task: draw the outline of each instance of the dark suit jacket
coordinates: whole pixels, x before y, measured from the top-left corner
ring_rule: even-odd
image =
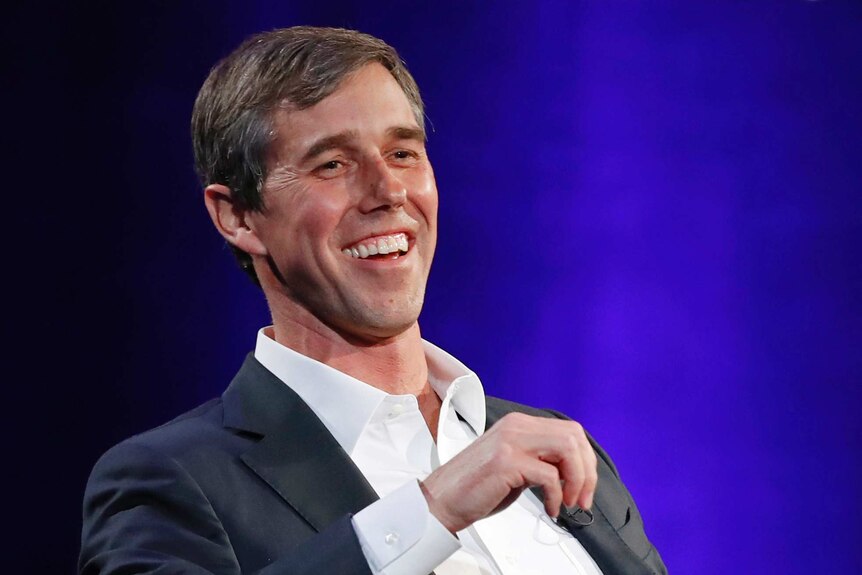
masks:
[[[369,574],[368,566],[351,525],[350,516],[378,499],[374,491],[325,427],[301,399],[250,355],[222,397],[211,401],[158,428],[126,440],[108,451],[94,467],[85,492],[80,571],[83,575],[132,573],[245,574]],[[560,517],[591,554],[606,575],[666,573],[658,554],[645,536],[639,512],[606,453],[594,443],[599,459],[599,482],[594,504],[595,522],[587,527],[578,527],[569,514]],[[546,417],[564,417],[554,412],[543,411],[487,397],[488,426],[513,410]]]

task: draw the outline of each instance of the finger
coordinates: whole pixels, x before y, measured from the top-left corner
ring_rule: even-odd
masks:
[[[521,414],[509,414],[491,430],[498,432],[501,440],[525,455],[532,453],[541,461],[552,464],[558,468],[558,475],[563,481],[563,486],[547,486],[555,492],[559,489],[561,497],[560,501],[571,507],[578,503],[591,505],[595,484],[595,455],[580,424],[573,421],[554,420],[534,417]]]
[[[577,504],[583,508],[587,509],[591,508],[597,481],[596,468],[596,455],[582,427],[575,422],[571,422],[566,439],[570,445],[566,453],[567,459],[560,462],[561,475],[566,481],[564,488],[564,501],[567,507],[571,507]]]
[[[581,442],[581,452],[584,471],[584,483],[578,501],[579,506],[584,509],[591,509],[597,484],[597,456],[588,439],[583,431],[580,438]]]
[[[563,498],[560,475],[558,469],[555,465],[536,459],[525,457],[520,464],[521,473],[527,485],[542,487],[544,494],[544,504],[546,512],[550,517],[558,517]]]
[[[577,422],[573,421],[550,419],[519,414],[520,418],[513,418],[505,423],[510,424],[505,427],[514,431],[511,437],[516,440],[521,448],[528,451],[533,451],[539,454],[548,453],[555,453],[562,456],[572,448],[572,438],[584,434],[583,429]]]
[[[560,470],[560,475],[564,482],[563,492],[564,494],[564,501],[567,507],[573,507],[578,500],[583,490],[585,477],[586,472],[582,456],[579,449],[570,449],[566,457],[557,464]],[[578,442],[571,440],[574,445]]]
[[[541,460],[553,464],[558,467],[563,484],[562,488],[563,500],[567,507],[571,507],[584,498],[585,483],[591,476],[590,468],[593,451],[587,440],[582,427],[577,422],[569,421],[546,420],[532,417],[526,424],[530,424],[529,431],[520,433],[517,438],[521,448],[529,452],[535,450]]]

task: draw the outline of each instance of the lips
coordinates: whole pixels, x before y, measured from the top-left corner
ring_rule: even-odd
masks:
[[[410,248],[407,233],[396,233],[366,238],[342,250],[343,253],[354,258],[363,259],[375,256],[393,254],[407,253]]]

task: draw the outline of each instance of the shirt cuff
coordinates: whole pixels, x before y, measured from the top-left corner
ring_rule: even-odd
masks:
[[[430,511],[417,481],[411,481],[355,514],[352,519],[353,526],[373,574],[394,575],[426,575],[461,547],[460,541],[442,525]]]

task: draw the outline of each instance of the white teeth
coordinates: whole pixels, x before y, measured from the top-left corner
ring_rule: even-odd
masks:
[[[342,252],[346,255],[355,258],[365,259],[370,256],[380,254],[388,254],[400,251],[406,253],[409,251],[409,243],[406,234],[402,233],[398,233],[390,236],[379,237],[375,239],[366,240],[362,243],[358,243],[352,247],[343,249]]]

